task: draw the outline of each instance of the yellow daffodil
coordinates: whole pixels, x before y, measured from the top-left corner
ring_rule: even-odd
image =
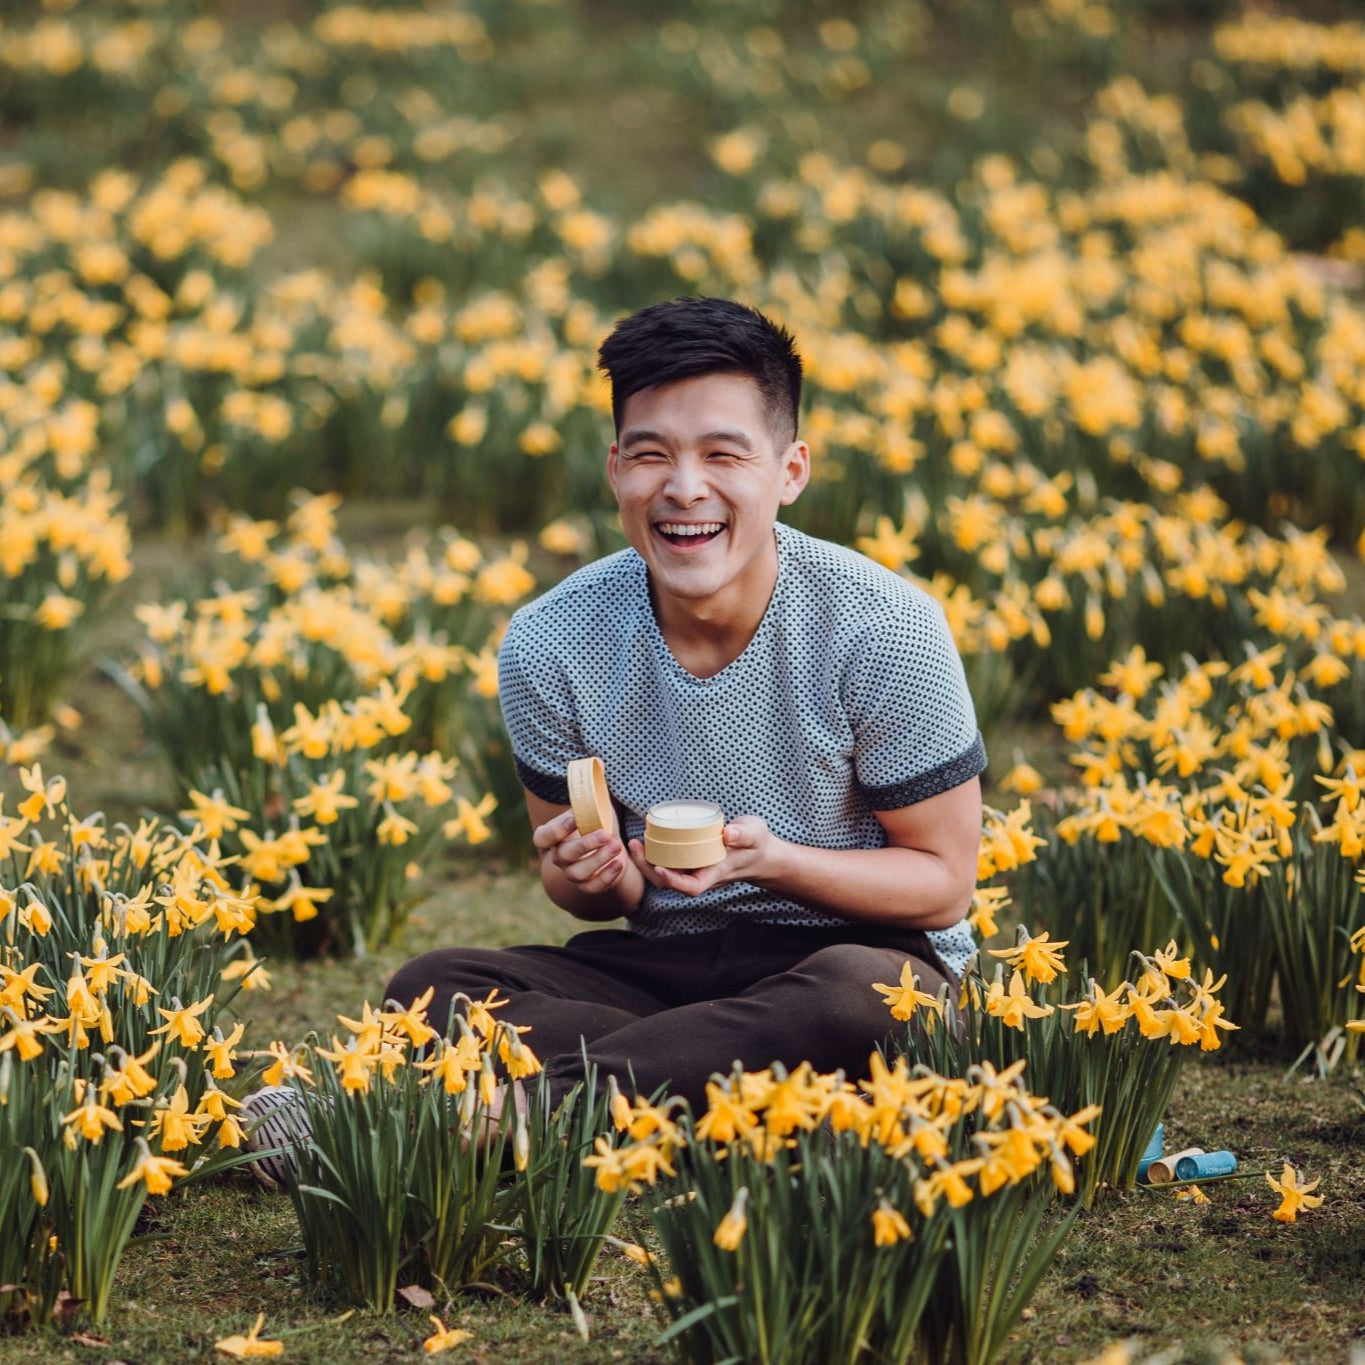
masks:
[[[541,1063],[532,1050],[520,1041],[517,1031],[504,1025],[499,1031],[498,1055],[510,1078],[515,1081],[538,1074],[542,1068]]]
[[[973,894],[972,907],[968,915],[968,922],[981,938],[989,938],[997,933],[999,928],[996,916],[999,911],[1011,904],[1011,898],[1006,887],[978,887]]]
[[[737,1249],[747,1228],[747,1216],[746,1209],[749,1193],[747,1187],[741,1186],[737,1192],[730,1207],[713,1234],[713,1243],[722,1250],[732,1252]]]
[[[634,1243],[621,1241],[613,1239],[617,1247],[628,1259],[641,1266],[649,1266],[653,1264],[655,1259],[644,1247]]]
[[[263,1329],[265,1314],[260,1313],[252,1327],[245,1335],[237,1334],[215,1341],[214,1349],[224,1354],[240,1359],[274,1357],[284,1355],[284,1346],[281,1341],[260,1338],[260,1334]]]
[[[876,562],[896,573],[919,556],[919,551],[915,543],[916,529],[908,523],[898,533],[891,518],[881,515],[876,521],[874,536],[860,537],[856,542],[857,548]]]
[[[30,768],[21,767],[19,771],[20,784],[31,794],[16,807],[20,815],[27,821],[36,821],[45,813],[49,818],[55,815],[57,809],[65,799],[66,783],[64,778],[57,777],[45,782],[41,765],[36,763]]]
[[[429,987],[405,1009],[391,1012],[382,1016],[386,1026],[396,1033],[401,1032],[406,1036],[413,1048],[422,1048],[439,1034],[427,1021],[427,1011],[434,996],[434,987]]]
[[[85,1102],[63,1117],[63,1123],[70,1129],[79,1132],[84,1139],[94,1145],[99,1145],[107,1131],[122,1132],[123,1123],[113,1111],[97,1103],[92,1089],[87,1095]]]
[[[976,1197],[966,1178],[981,1171],[985,1164],[985,1158],[973,1158],[953,1163],[940,1160],[929,1176],[917,1182],[914,1197],[917,1206],[925,1217],[932,1217],[939,1198],[945,1198],[951,1207],[960,1209]]]
[[[216,790],[209,796],[195,790],[188,792],[192,808],[180,812],[181,818],[197,822],[208,839],[218,839],[226,832],[234,831],[241,822],[250,818],[249,812],[231,804],[225,799],[221,790]]]
[[[595,1182],[598,1188],[608,1193],[614,1193],[627,1188],[630,1182],[627,1173],[622,1149],[613,1148],[610,1139],[599,1135],[594,1141],[594,1151],[583,1159],[583,1166],[595,1170]]]
[[[471,1333],[462,1329],[447,1328],[441,1319],[434,1315],[430,1315],[429,1320],[434,1328],[433,1334],[423,1341],[423,1349],[428,1354],[442,1353],[459,1345],[470,1338]]]
[[[24,1151],[30,1160],[30,1191],[36,1205],[41,1208],[46,1207],[50,1196],[50,1188],[45,1169],[35,1149],[25,1147]]]
[[[1114,688],[1135,699],[1143,698],[1163,672],[1162,665],[1148,661],[1142,645],[1135,645],[1123,661],[1114,663],[1107,671],[1099,675],[1098,681],[1102,684]]]
[[[1014,949],[989,950],[991,956],[1003,959],[1011,966],[1023,972],[1026,979],[1032,982],[1045,984],[1054,980],[1065,967],[1060,950],[1068,946],[1068,941],[1053,942],[1046,931],[1036,936],[1031,936],[1021,929],[1019,943]]]
[[[372,1071],[378,1060],[377,1054],[361,1048],[353,1038],[344,1048],[333,1035],[333,1050],[329,1051],[320,1047],[314,1049],[317,1055],[334,1063],[340,1075],[343,1088],[348,1094],[356,1093],[365,1094],[370,1090]]]
[[[1273,1211],[1272,1216],[1275,1220],[1288,1223],[1295,1222],[1300,1209],[1312,1209],[1323,1205],[1324,1197],[1314,1195],[1310,1192],[1318,1187],[1320,1180],[1315,1180],[1306,1185],[1299,1184],[1300,1174],[1286,1161],[1283,1165],[1281,1176],[1278,1181],[1267,1172],[1265,1177],[1270,1187],[1281,1196],[1281,1204]]]
[[[485,1108],[491,1109],[495,1102],[500,1088],[491,1057],[485,1053],[480,1059],[480,1068],[476,1084],[478,1096]]]
[[[460,1046],[443,1045],[431,1056],[416,1063],[417,1068],[428,1072],[430,1077],[440,1080],[447,1094],[462,1094],[468,1087],[470,1075],[479,1070],[481,1061],[477,1040],[468,1034],[468,1041],[473,1044],[472,1055],[462,1054]]]
[[[1090,1104],[1068,1118],[1059,1116],[1057,1130],[1057,1140],[1078,1157],[1082,1157],[1095,1146],[1097,1140],[1093,1134],[1085,1131],[1084,1125],[1091,1122],[1101,1114],[1102,1110],[1099,1104]]]
[[[6,1010],[13,1024],[6,1032],[0,1033],[0,1054],[13,1049],[23,1062],[32,1061],[43,1054],[43,1044],[40,1040],[42,1035],[60,1028],[60,1024],[44,1015],[31,1019],[20,1018],[10,1010]]]
[[[874,1242],[877,1247],[894,1245],[898,1241],[910,1238],[912,1234],[909,1224],[903,1215],[883,1198],[872,1215]]]
[[[471,1028],[482,1037],[486,1039],[490,1038],[498,1026],[498,1022],[491,1012],[503,1007],[508,1003],[507,999],[499,999],[495,988],[482,1000],[471,1001],[467,1004],[464,1016]]]
[[[1117,987],[1108,995],[1092,978],[1088,984],[1085,998],[1075,1004],[1059,1006],[1060,1008],[1074,1010],[1074,1028],[1093,1037],[1098,1028],[1108,1035],[1120,1031],[1132,1013],[1122,999],[1123,985]]]
[[[221,973],[222,979],[228,982],[241,979],[242,989],[248,991],[269,991],[272,983],[270,974],[262,963],[248,952],[246,956],[235,960],[227,965]],[[206,1051],[210,1048],[211,1044],[207,1041],[204,1045]]]
[[[159,1040],[139,1056],[128,1055],[120,1048],[110,1046],[105,1069],[100,1082],[101,1095],[114,1104],[121,1106],[134,1100],[144,1098],[155,1090],[157,1084],[155,1076],[147,1069],[147,1065],[159,1052],[161,1044]],[[113,1063],[118,1056],[124,1058],[121,1068]]]
[[[245,850],[240,859],[241,866],[249,876],[263,884],[284,880],[289,864],[278,841],[272,838],[262,838],[249,829],[242,829],[237,835]]]
[[[1019,761],[1002,777],[1000,785],[1002,790],[1013,792],[1026,797],[1033,795],[1043,787],[1044,780],[1039,772],[1027,762]]]
[[[1011,976],[1008,990],[1004,989],[998,976],[989,986],[985,1006],[987,1013],[1003,1020],[1007,1027],[1023,1030],[1025,1018],[1041,1018],[1053,1013],[1054,1006],[1037,1003],[1026,991],[1023,974],[1017,970]]]
[[[676,1174],[667,1143],[657,1139],[649,1139],[619,1150],[611,1148],[609,1139],[601,1136],[594,1141],[594,1154],[584,1158],[583,1165],[596,1169],[596,1184],[605,1191],[612,1192],[627,1188],[639,1183],[653,1185],[661,1174],[671,1176]]]
[[[292,912],[294,922],[301,923],[316,918],[319,913],[318,907],[332,899],[334,892],[330,887],[304,887],[296,869],[291,868],[286,889],[267,903],[265,907],[275,912]]]
[[[935,996],[918,989],[918,977],[913,971],[911,962],[907,961],[902,967],[898,986],[875,983],[872,988],[884,996],[893,1018],[904,1021],[909,1020],[920,1007],[941,1012],[939,1002]]]
[[[142,1154],[132,1170],[118,1183],[117,1188],[128,1188],[140,1180],[145,1184],[149,1195],[163,1195],[169,1192],[175,1178],[188,1174],[187,1168],[179,1161],[168,1157],[152,1155],[143,1139],[137,1139]]]
[[[1053,1144],[1050,1154],[1050,1171],[1055,1189],[1066,1196],[1075,1192],[1075,1179],[1074,1168],[1070,1160],[1059,1145]]]
[[[345,793],[343,789],[346,776],[344,770],[338,769],[325,777],[319,778],[304,796],[296,798],[292,804],[292,809],[300,815],[313,819],[320,826],[335,823],[343,810],[355,808],[359,803],[358,798]]]
[[[183,1083],[176,1088],[171,1100],[158,1102],[148,1132],[158,1138],[164,1152],[182,1151],[200,1143],[210,1119],[207,1115],[190,1112],[188,1091]]]
[[[30,894],[30,900],[19,912],[19,922],[32,934],[37,934],[40,939],[52,933],[52,911],[37,898]]]
[[[493,835],[485,819],[496,808],[497,802],[492,793],[487,793],[475,806],[462,796],[456,797],[457,815],[443,824],[442,833],[448,839],[462,833],[471,846],[476,846],[488,840]]]
[[[210,1074],[216,1079],[229,1079],[236,1074],[232,1064],[236,1056],[234,1049],[244,1036],[245,1024],[239,1021],[227,1037],[223,1036],[220,1029],[215,1026],[212,1037],[204,1042],[203,1049],[209,1060]]]
[[[181,1006],[178,997],[173,997],[171,1009],[157,1007],[157,1012],[167,1021],[162,1025],[149,1031],[149,1036],[164,1033],[172,1035],[185,1049],[193,1049],[204,1039],[206,1031],[198,1018],[211,1006],[214,996],[210,995],[188,1006]]]
[[[412,835],[418,832],[418,825],[398,812],[389,802],[385,801],[383,807],[386,813],[377,826],[376,835],[381,845],[400,846],[408,842]]]
[[[274,1041],[269,1046],[265,1055],[275,1058],[273,1062],[262,1074],[262,1084],[269,1086],[279,1085],[287,1078],[297,1077],[305,1083],[310,1085],[314,1082],[312,1073],[286,1046],[282,1041]]]
[[[587,539],[581,530],[572,523],[561,518],[553,521],[545,526],[539,534],[538,540],[543,549],[552,554],[570,557],[581,556],[586,553],[588,546]]]
[[[7,1005],[22,1017],[26,1008],[24,1001],[31,1000],[39,1004],[54,993],[54,988],[43,985],[36,980],[37,972],[44,970],[42,962],[34,961],[21,971],[0,962],[0,1009]]]
[[[758,1126],[759,1120],[749,1105],[732,1093],[730,1086],[711,1081],[706,1084],[707,1108],[705,1113],[697,1122],[695,1130],[698,1140],[726,1144],[740,1139]]]
[[[264,703],[257,703],[256,718],[251,727],[251,738],[253,755],[260,761],[270,763],[280,763],[283,759],[283,751]]]
[[[48,592],[38,606],[33,609],[33,619],[45,629],[54,632],[68,628],[84,610],[84,604],[78,599],[55,592]]]
[[[4,817],[2,812],[3,798],[0,798],[0,858],[8,858],[15,851],[27,851],[25,846],[18,841],[30,824],[27,817]]]

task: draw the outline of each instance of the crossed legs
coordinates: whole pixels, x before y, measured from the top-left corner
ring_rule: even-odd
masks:
[[[401,967],[387,987],[386,997],[406,1006],[429,988],[435,988],[427,1018],[441,1028],[460,994],[478,1000],[495,989],[509,1001],[501,1017],[530,1029],[526,1040],[545,1065],[553,1098],[560,1099],[583,1075],[584,1061],[645,1095],[662,1085],[701,1108],[708,1078],[739,1063],[747,1069],[809,1061],[819,1070],[843,1069],[854,1078],[865,1074],[870,1052],[895,1026],[872,982],[894,982],[909,959],[924,991],[936,992],[946,975],[923,933],[858,925],[832,930],[742,924],[714,932],[648,939],[620,930],[589,931],[558,947],[536,945],[499,950],[443,949],[424,954]]]

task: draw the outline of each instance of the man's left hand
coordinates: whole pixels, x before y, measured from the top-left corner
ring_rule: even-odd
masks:
[[[694,871],[683,871],[659,867],[646,862],[642,840],[631,840],[628,847],[629,854],[645,878],[654,886],[674,890],[695,898],[717,885],[739,881],[760,883],[773,875],[774,854],[782,842],[770,830],[765,820],[757,816],[739,816],[724,827],[723,837],[727,852],[722,862]]]

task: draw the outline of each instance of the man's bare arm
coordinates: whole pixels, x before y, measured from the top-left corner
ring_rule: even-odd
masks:
[[[539,854],[542,885],[551,900],[581,920],[604,921],[628,915],[640,905],[646,882],[621,842],[614,811],[609,828],[584,836],[579,834],[569,807],[548,802],[525,790],[525,797],[533,831],[533,840]]]
[[[851,919],[929,930],[947,928],[959,922],[969,909],[975,885],[981,828],[980,779],[974,778],[949,791],[907,807],[876,813],[889,839],[886,848],[842,851],[804,846],[778,839],[758,816],[741,816],[726,826],[727,857],[721,864],[691,874],[647,865],[639,841],[632,841],[629,852],[639,872],[655,884],[695,895],[727,881],[747,881],[787,897]]]

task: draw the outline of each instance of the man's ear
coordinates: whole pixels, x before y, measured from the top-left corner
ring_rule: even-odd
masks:
[[[618,460],[618,445],[614,440],[609,448],[606,463],[606,475],[609,486],[615,497],[617,488]]]
[[[789,505],[795,502],[810,480],[810,449],[804,441],[795,440],[787,447],[782,456],[784,480],[780,501],[780,505]]]

